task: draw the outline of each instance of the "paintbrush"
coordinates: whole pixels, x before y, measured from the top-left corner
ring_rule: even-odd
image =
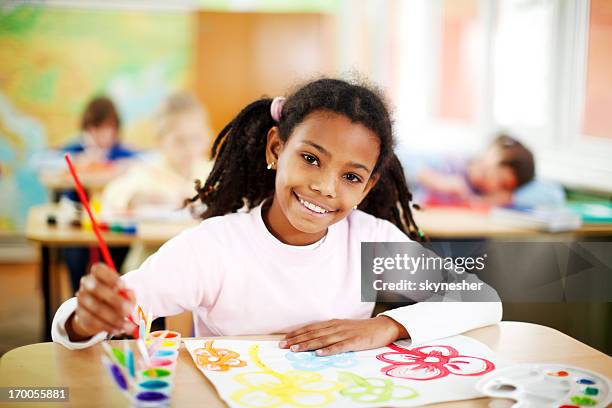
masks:
[[[140,337],[136,342],[137,348],[139,351],[143,359],[143,362],[145,366],[145,368],[149,368],[151,365],[151,361],[144,340]]]
[[[152,322],[152,314],[150,310],[149,310],[146,317],[146,323],[145,336],[145,340],[147,340],[149,336],[151,328]]]
[[[73,179],[79,200],[85,209],[92,225],[92,228],[96,236],[104,260],[107,265],[116,271],[115,265],[111,256],[107,245],[101,233],[97,222],[92,212],[84,189],[79,179],[75,169],[68,153],[64,156]],[[124,289],[120,289],[119,294],[126,300],[128,300],[128,295]],[[136,325],[136,323],[131,315],[127,317],[132,323]]]

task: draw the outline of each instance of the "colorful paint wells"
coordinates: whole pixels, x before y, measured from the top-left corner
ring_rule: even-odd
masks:
[[[178,351],[181,341],[181,334],[173,331],[157,331],[149,334],[145,342],[150,359],[150,366],[138,372],[136,376],[137,384],[137,392],[134,396],[134,403],[138,406],[146,407],[163,405],[170,402],[172,386],[178,355]]]
[[[484,378],[477,384],[477,388],[485,394],[491,397],[515,400],[522,408],[539,407],[544,406],[564,408],[599,407],[607,407],[612,401],[612,385],[606,377],[585,369],[569,366],[550,364],[523,364],[504,368],[493,373]]]
[[[181,334],[177,332],[173,331],[158,331],[150,333],[145,343],[149,347],[155,344],[158,344],[158,348],[167,349],[176,349],[180,346],[181,340]],[[163,339],[161,337],[165,332]]]
[[[156,407],[170,405],[172,387],[178,356],[178,349],[181,343],[181,336],[179,332],[163,331],[150,333],[145,341],[141,340],[139,351],[133,353],[138,359],[131,362],[136,365],[132,375],[128,377],[130,370],[130,359],[126,357],[132,353],[132,349],[126,345],[123,351],[116,347],[109,346],[110,343],[103,343],[106,355],[103,359],[109,367],[109,371],[115,382],[130,400],[134,407]],[[146,353],[148,358],[143,358],[146,357],[140,353]]]

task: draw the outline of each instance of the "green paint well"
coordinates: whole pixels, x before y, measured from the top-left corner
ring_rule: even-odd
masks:
[[[145,377],[156,378],[166,377],[170,375],[170,371],[165,369],[157,368],[154,368],[143,371],[143,374]]]
[[[126,366],[126,361],[124,353],[120,350],[116,348],[113,348],[112,350],[113,354],[117,360],[122,366]]]
[[[597,404],[597,401],[587,396],[573,396],[569,399],[574,403],[580,406],[593,406]]]

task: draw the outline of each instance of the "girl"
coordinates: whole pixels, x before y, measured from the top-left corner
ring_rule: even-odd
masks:
[[[407,241],[418,238],[418,230],[411,215],[410,198],[401,167],[394,154],[391,122],[387,109],[378,95],[365,87],[333,79],[321,79],[308,84],[287,98],[261,99],[244,108],[220,133],[212,147],[216,162],[205,184],[198,187],[198,198],[208,206],[200,226],[182,233],[165,244],[138,269],[121,277],[106,267],[98,264],[83,281],[77,297],[66,301],[55,315],[52,331],[53,339],[69,348],[83,348],[103,340],[107,335],[132,330],[125,318],[132,310],[135,301],[155,316],[173,315],[186,310],[193,311],[197,336],[287,333],[278,346],[296,351],[315,350],[320,355],[380,347],[400,338],[410,338],[417,343],[455,334],[500,321],[501,307],[499,303],[443,303],[425,302],[392,310],[371,318],[374,304],[360,301],[360,246],[363,241]],[[119,290],[128,288],[129,302],[118,295]]]
[[[179,92],[168,97],[157,114],[157,137],[159,156],[154,159],[134,164],[123,176],[113,180],[104,188],[101,201],[103,210],[111,214],[122,214],[141,209],[153,207],[161,211],[172,211],[181,208],[185,197],[191,193],[190,183],[196,178],[207,177],[212,167],[212,162],[207,160],[206,154],[212,140],[207,114],[202,106],[193,95],[185,92]]]

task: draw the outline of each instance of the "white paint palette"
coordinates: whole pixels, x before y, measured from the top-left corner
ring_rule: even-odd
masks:
[[[607,407],[612,401],[611,388],[611,381],[604,376],[585,369],[559,364],[523,364],[503,368],[495,371],[483,378],[476,386],[479,391],[490,397],[516,400],[511,408],[528,408],[553,407],[558,408]]]

